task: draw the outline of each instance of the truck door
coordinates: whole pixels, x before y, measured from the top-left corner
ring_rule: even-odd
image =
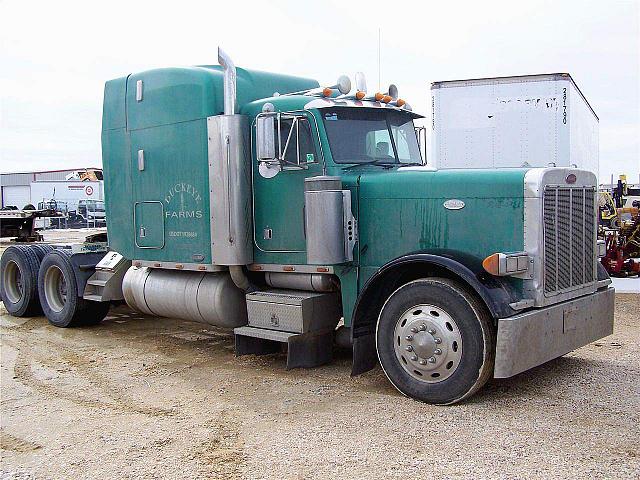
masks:
[[[314,117],[310,113],[297,111],[278,114],[275,124],[275,149],[278,159],[272,162],[261,162],[254,156],[255,167],[254,184],[254,230],[254,237],[258,248],[264,252],[275,252],[295,254],[304,254],[306,247],[304,227],[304,178],[323,174],[323,160],[318,134],[317,124]],[[294,260],[289,258],[286,262],[304,262],[304,256],[296,256]]]

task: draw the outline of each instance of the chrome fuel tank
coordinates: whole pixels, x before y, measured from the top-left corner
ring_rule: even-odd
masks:
[[[144,267],[131,267],[124,276],[122,289],[126,303],[134,310],[149,315],[190,320],[227,328],[242,326],[247,324],[247,316],[244,292],[237,288],[227,272],[215,273],[174,271]]]

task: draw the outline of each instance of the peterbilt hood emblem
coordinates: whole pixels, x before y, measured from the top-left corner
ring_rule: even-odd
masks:
[[[443,203],[444,208],[448,209],[449,210],[458,210],[463,209],[465,205],[464,201],[457,199],[449,199]]]

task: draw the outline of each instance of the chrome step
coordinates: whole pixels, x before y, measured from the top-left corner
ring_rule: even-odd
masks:
[[[282,350],[282,345],[286,344],[287,356],[286,369],[299,368],[312,368],[328,363],[332,360],[335,329],[327,328],[323,330],[305,333],[293,333],[246,326],[234,328],[235,352],[237,356],[253,354],[254,355],[261,355],[277,353]]]

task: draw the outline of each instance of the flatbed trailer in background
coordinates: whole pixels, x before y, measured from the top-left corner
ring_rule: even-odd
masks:
[[[1,209],[0,212],[0,237],[16,237],[12,239],[17,242],[29,242],[42,240],[42,237],[36,230],[35,220],[39,218],[54,218],[61,217],[60,213],[50,209],[34,210]]]

